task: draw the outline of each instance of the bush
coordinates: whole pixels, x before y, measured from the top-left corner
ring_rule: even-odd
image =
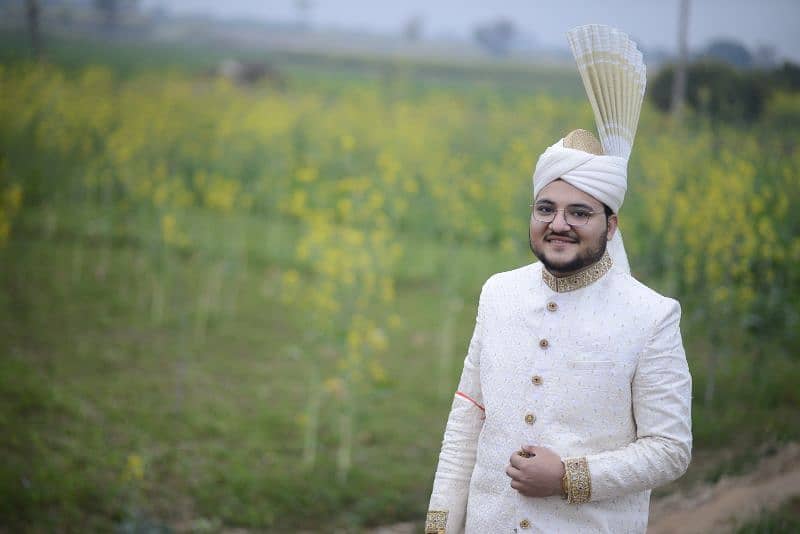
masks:
[[[743,73],[724,63],[709,61],[702,61],[689,65],[687,75],[687,88],[686,101],[691,108],[716,120],[753,122],[760,116],[769,91],[765,76],[761,73]],[[674,66],[668,66],[661,70],[650,85],[649,95],[655,106],[662,111],[668,111],[670,107],[674,72]]]

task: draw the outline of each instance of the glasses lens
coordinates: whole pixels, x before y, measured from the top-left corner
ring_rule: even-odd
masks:
[[[564,217],[567,224],[571,226],[582,226],[587,224],[594,213],[583,208],[568,208],[563,210]],[[534,219],[540,222],[549,223],[553,221],[560,210],[556,209],[549,205],[543,204],[533,206],[533,215]]]
[[[554,218],[556,210],[549,206],[545,205],[535,205],[533,211],[534,217],[537,221],[542,222],[551,222]]]
[[[575,226],[581,226],[587,224],[591,216],[591,212],[586,210],[580,209],[569,209],[565,211],[565,218],[568,225]]]

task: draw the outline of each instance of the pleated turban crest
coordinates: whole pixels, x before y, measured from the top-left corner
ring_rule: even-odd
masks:
[[[545,150],[538,160],[533,176],[533,198],[535,199],[543,188],[557,179],[561,179],[609,206],[613,212],[617,213],[623,203],[627,187],[627,159],[619,156],[603,155],[601,145],[592,134],[585,130],[575,130]]]

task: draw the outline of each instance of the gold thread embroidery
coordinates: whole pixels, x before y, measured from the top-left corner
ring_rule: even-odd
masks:
[[[425,534],[445,534],[448,512],[446,511],[428,511],[427,514],[425,530]]]
[[[579,458],[569,458],[564,461],[566,471],[567,483],[567,501],[571,504],[582,504],[591,501],[591,480],[589,471],[588,462],[584,456]]]
[[[567,134],[563,140],[563,146],[566,148],[570,148],[582,151],[596,155],[602,155],[604,154],[602,146],[599,140],[595,137],[593,133],[583,129],[576,129]]]
[[[542,274],[544,282],[554,291],[560,293],[572,291],[586,287],[598,280],[609,271],[613,263],[607,250],[600,260],[594,264],[576,273],[563,277],[556,277],[545,268],[542,268]]]

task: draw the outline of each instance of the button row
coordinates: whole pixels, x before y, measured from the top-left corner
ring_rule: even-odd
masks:
[[[532,384],[538,386],[543,384],[543,378],[539,375],[534,375],[531,379]],[[530,425],[534,424],[536,418],[534,414],[529,413],[524,416],[525,422]],[[555,302],[551,301],[547,303],[547,311],[554,312],[558,310],[558,306]],[[549,341],[543,338],[539,340],[539,347],[546,350],[549,346]],[[530,523],[527,519],[523,519],[519,524],[521,528],[526,529],[530,527]]]
[[[531,379],[532,384],[537,386],[542,385],[543,381],[542,377],[539,375],[534,375]],[[527,424],[531,425],[535,422],[536,418],[533,413],[526,414],[524,419]],[[549,301],[546,306],[548,311],[553,312],[557,311],[558,306],[554,301]],[[519,524],[521,529],[528,529],[531,525],[530,521],[526,519],[522,519]],[[539,341],[539,347],[546,350],[549,346],[549,342],[546,338]]]

